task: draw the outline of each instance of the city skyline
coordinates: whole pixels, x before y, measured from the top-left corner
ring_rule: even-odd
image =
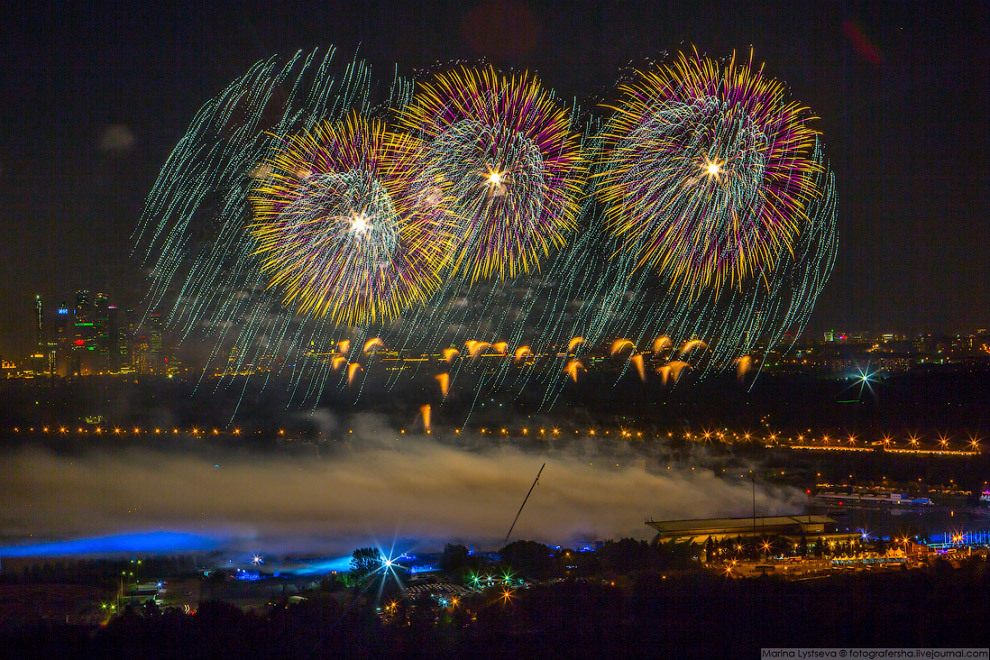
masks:
[[[4,362],[36,373],[33,362],[40,353],[48,354],[41,348],[44,343],[54,350],[55,343],[63,339],[62,326],[67,321],[90,321],[90,311],[96,309],[102,299],[104,313],[100,318],[104,324],[109,318],[122,312],[127,318],[128,333],[133,333],[139,330],[156,334],[158,343],[169,334],[160,313],[151,313],[145,319],[143,310],[138,307],[122,307],[106,292],[87,289],[81,289],[50,301],[37,294],[31,299],[31,308],[22,311],[22,316],[33,323],[29,326],[26,320],[23,325],[31,330],[11,340],[9,345],[26,347],[22,352],[0,353]],[[805,328],[796,340],[798,345],[829,343],[905,340],[920,338],[979,338],[987,333],[986,327],[966,328],[958,332],[933,332],[923,328],[906,328],[884,327],[877,331],[858,328],[831,327],[826,323],[821,327]],[[605,353],[609,354],[609,342],[597,347]],[[63,376],[70,375],[63,366],[57,373]],[[341,328],[339,334],[343,337],[349,333],[348,328]],[[781,344],[786,345],[792,337],[788,333]],[[107,373],[116,373],[120,368],[108,369]],[[181,343],[171,348],[181,352]],[[81,304],[86,306],[79,319]],[[120,342],[128,341],[121,333]],[[406,352],[415,350],[407,347]]]
[[[219,353],[219,362],[200,363],[195,350],[190,351],[167,329],[160,313],[145,315],[138,309],[118,306],[112,294],[80,289],[55,305],[35,295],[30,311],[33,322],[33,342],[25,354],[0,354],[3,365],[2,375],[35,377],[42,374],[62,377],[83,375],[188,373],[190,369],[215,376],[266,372],[274,365],[285,362],[276,350],[258,357],[246,372],[238,361],[236,344]],[[764,361],[771,357],[780,365],[809,364],[804,349],[816,346],[852,347],[857,353],[842,355],[817,354],[810,368],[835,372],[869,368],[869,362],[876,362],[875,371],[885,369],[885,358],[902,370],[940,359],[955,363],[990,352],[990,335],[985,327],[952,334],[908,331],[892,328],[879,332],[831,328],[826,330],[808,329],[795,338],[787,334],[777,346],[761,346]],[[548,346],[544,352],[534,354],[527,345],[502,347],[483,343],[473,350],[469,341],[463,357],[485,356],[510,358],[517,365],[569,354],[564,346]],[[454,345],[434,353],[422,346],[388,347],[375,337],[376,350],[391,359],[419,361],[427,356],[448,364],[460,353]],[[588,347],[587,356],[597,359],[623,357],[616,344],[653,359],[663,356],[656,344],[637,346],[630,340],[622,338]],[[331,361],[337,353],[332,351],[324,356]],[[520,350],[526,359],[519,360]]]

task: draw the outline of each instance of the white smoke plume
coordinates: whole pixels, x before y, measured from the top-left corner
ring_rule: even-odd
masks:
[[[547,465],[513,533],[513,538],[561,544],[625,537],[649,538],[653,532],[643,521],[750,514],[753,488],[748,479],[720,479],[709,470],[679,464],[648,471],[641,462],[588,452],[530,452],[514,446],[469,450],[444,444],[428,436],[386,434],[372,416],[352,426],[347,443],[321,457],[316,452],[255,454],[207,449],[181,453],[145,448],[114,452],[98,449],[81,455],[65,456],[47,450],[21,449],[6,456],[6,482],[0,501],[0,523],[8,540],[62,539],[145,530],[182,530],[221,537],[234,544],[248,544],[267,551],[345,553],[370,541],[386,543],[395,538],[416,540],[421,548],[442,548],[443,543],[455,540],[493,549],[498,547],[543,461]],[[758,488],[756,505],[761,515],[794,511],[800,498],[796,492]],[[333,416],[324,413],[324,422],[336,424]]]

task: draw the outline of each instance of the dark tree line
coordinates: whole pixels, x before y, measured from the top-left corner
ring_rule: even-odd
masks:
[[[171,610],[129,610],[98,631],[50,623],[25,629],[4,631],[0,639],[6,650],[17,649],[17,657],[160,658],[378,658],[382,657],[441,658],[600,657],[620,654],[624,657],[658,657],[688,651],[698,657],[758,657],[760,647],[876,646],[889,647],[987,646],[990,636],[984,623],[990,616],[990,572],[986,563],[974,561],[955,569],[943,562],[927,571],[843,575],[813,582],[790,582],[769,577],[739,581],[699,571],[668,576],[652,569],[632,573],[623,587],[597,580],[573,579],[516,590],[508,598],[493,589],[477,594],[451,608],[427,597],[398,605],[388,618],[378,615],[373,604],[343,604],[330,593],[313,592],[306,601],[257,615],[220,602],[204,602],[194,616]]]

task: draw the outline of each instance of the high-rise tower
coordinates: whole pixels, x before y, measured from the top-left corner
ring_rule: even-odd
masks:
[[[43,323],[43,303],[40,295],[36,295],[35,298],[34,310],[35,340],[36,338],[35,347],[37,351],[43,353],[45,344],[44,340]]]

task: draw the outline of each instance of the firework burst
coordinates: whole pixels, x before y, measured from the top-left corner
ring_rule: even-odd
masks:
[[[752,277],[765,277],[782,255],[791,251],[796,238],[808,224],[807,206],[819,194],[813,182],[821,166],[812,159],[816,134],[808,125],[810,117],[799,104],[786,100],[785,88],[749,63],[737,64],[735,57],[723,64],[694,52],[693,56],[681,54],[672,64],[637,73],[635,82],[620,86],[621,100],[604,134],[597,195],[605,207],[606,227],[635,257],[637,267],[649,266],[679,292],[694,298],[703,288],[728,282],[737,287]]]
[[[446,254],[443,227],[437,221],[445,216],[420,212],[409,204],[408,186],[403,175],[409,171],[401,155],[401,139],[387,133],[384,123],[351,114],[342,122],[318,124],[313,130],[284,138],[266,162],[268,173],[250,193],[256,223],[250,229],[259,244],[255,254],[262,256],[261,270],[270,277],[271,286],[284,291],[284,303],[303,315],[328,316],[333,323],[360,324],[392,319],[412,304],[423,301],[440,287],[438,271]]]
[[[756,378],[767,350],[799,336],[834,265],[837,246],[835,180],[804,110],[786,101],[781,86],[751,66],[685,56],[624,86],[612,119],[589,118],[583,126],[530,74],[503,75],[490,68],[456,69],[418,84],[396,77],[388,91],[359,60],[338,67],[330,53],[299,53],[283,65],[262,61],[203,106],[161,171],[135,236],[152,279],[147,308],[162,312],[180,340],[203,332],[215,342],[205,373],[266,373],[255,364],[275,365],[290,380],[293,400],[317,402],[330,387],[360,398],[365,383],[382,377],[391,389],[406,370],[385,370],[370,353],[377,347],[434,354],[442,375],[430,370],[445,399],[463,373],[476,391],[460,398],[481,401],[483,393],[543,388],[542,407],[551,407],[565,387],[620,338],[614,360],[649,384],[699,379],[747,364],[746,383]]]
[[[422,141],[414,156],[421,162],[418,179],[421,198],[443,200],[443,212],[453,216],[462,241],[451,257],[453,272],[474,281],[491,277],[505,279],[539,270],[539,260],[564,242],[574,228],[585,174],[579,140],[565,111],[534,77],[527,74],[504,76],[491,68],[465,69],[443,73],[421,84],[411,104],[401,114],[399,124]]]

